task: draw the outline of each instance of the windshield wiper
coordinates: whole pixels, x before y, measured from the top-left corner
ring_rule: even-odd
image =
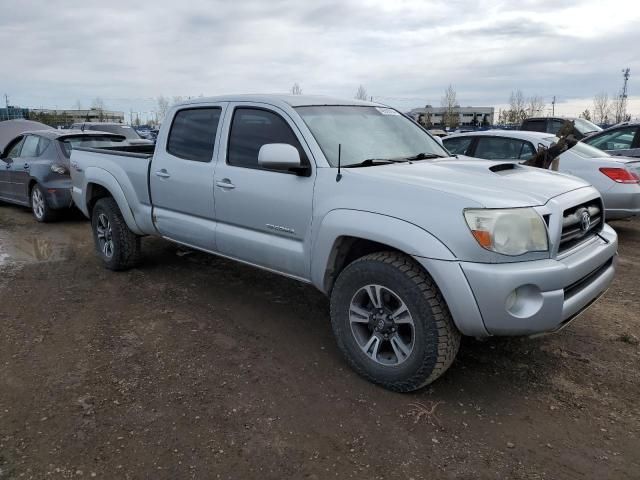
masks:
[[[342,168],[366,167],[371,166],[378,165],[382,165],[396,163],[400,163],[407,162],[407,159],[399,159],[377,158],[369,158],[357,163],[346,165],[342,165]]]
[[[446,158],[448,157],[442,155],[431,153],[424,153],[422,152],[410,157],[405,157],[405,160],[412,161],[418,160],[422,160],[438,158]]]

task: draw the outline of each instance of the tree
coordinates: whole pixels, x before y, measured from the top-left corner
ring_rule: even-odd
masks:
[[[528,107],[527,109],[528,117],[540,116],[543,112],[545,107],[545,102],[542,96],[534,95],[528,98]]]
[[[302,95],[302,89],[298,83],[294,83],[290,90],[290,93],[293,95]]]
[[[615,119],[615,123],[619,123],[625,121],[627,117],[627,111],[626,113],[627,104],[626,97],[621,93],[615,97],[612,102],[612,112]]]
[[[580,115],[580,118],[591,121],[591,115],[589,109],[585,109]]]
[[[608,94],[603,91],[594,96],[593,101],[593,118],[596,123],[608,123],[608,118],[611,112],[611,107],[609,101]]]
[[[509,109],[507,112],[507,123],[512,124],[517,124],[522,122],[527,117],[526,108],[526,104],[524,95],[522,91],[518,89],[517,91],[512,91],[509,99]]]
[[[180,96],[174,96],[172,99],[172,104],[174,104],[182,102],[184,99],[184,97]]]
[[[81,110],[83,109],[80,100],[76,100],[75,105],[74,103],[74,108],[77,110]]]
[[[164,119],[168,111],[169,107],[169,99],[161,95],[156,98],[157,106],[158,110],[157,111],[157,120],[161,123]]]
[[[92,102],[91,110],[96,110],[96,111],[99,122],[103,122],[105,118],[105,112],[104,114],[105,106],[103,99],[99,97],[96,97]]]
[[[459,124],[459,114],[457,110],[459,107],[457,101],[457,96],[455,88],[450,84],[445,90],[444,95],[441,99],[441,105],[444,109],[443,114],[443,124],[450,128],[456,128]]]
[[[368,99],[368,95],[367,91],[363,85],[360,85],[357,90],[355,97],[355,99],[362,100],[366,100]]]

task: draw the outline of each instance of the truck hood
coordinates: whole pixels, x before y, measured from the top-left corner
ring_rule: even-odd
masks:
[[[489,208],[505,208],[543,205],[556,196],[590,185],[586,182],[575,177],[551,171],[518,165],[510,162],[489,161],[460,156],[456,159],[452,158],[366,167],[350,169],[353,173],[375,180],[432,189],[465,198]]]

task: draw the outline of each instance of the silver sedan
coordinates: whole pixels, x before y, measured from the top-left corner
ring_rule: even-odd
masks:
[[[608,153],[581,142],[559,156],[559,172],[576,176],[589,182],[601,193],[605,206],[607,218],[611,220],[640,215],[640,159],[609,155]],[[532,157],[541,146],[547,148],[559,140],[556,136],[541,132],[498,130],[489,130],[450,135],[443,139],[444,146],[453,154],[492,160],[503,160],[511,162],[523,162]]]

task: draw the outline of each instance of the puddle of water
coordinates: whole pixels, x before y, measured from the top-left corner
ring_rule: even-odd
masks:
[[[53,229],[44,233],[37,234],[25,233],[18,233],[4,230],[0,230],[0,266],[6,265],[43,262],[51,262],[67,260],[75,257],[79,248],[86,246],[91,239],[85,231],[71,233]]]

